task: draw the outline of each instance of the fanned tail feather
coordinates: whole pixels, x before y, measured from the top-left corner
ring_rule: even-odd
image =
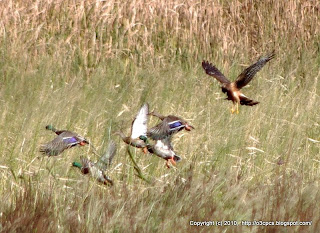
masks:
[[[175,162],[179,162],[183,159],[179,156],[177,155],[174,155],[174,158],[173,158]]]
[[[242,105],[253,106],[259,103],[259,102],[248,98],[244,96],[240,96],[240,104]]]

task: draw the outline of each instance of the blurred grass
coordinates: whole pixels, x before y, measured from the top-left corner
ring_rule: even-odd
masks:
[[[244,1],[164,1],[160,3],[152,1],[101,2],[91,1],[0,1],[0,131],[1,135],[0,148],[0,231],[9,232],[29,231],[66,232],[160,232],[184,231],[271,232],[289,232],[286,227],[189,227],[189,221],[232,220],[295,221],[312,221],[312,227],[290,227],[290,232],[314,232],[320,228],[319,213],[316,204],[319,200],[319,99],[320,31],[319,8],[315,1],[266,1],[262,2]],[[111,134],[120,128],[128,135],[131,122],[143,102],[164,114],[175,114],[185,118],[197,128],[191,132],[181,132],[173,140],[176,151],[183,159],[176,169],[166,169],[163,160],[133,149],[133,154],[143,174],[152,179],[150,185],[135,176],[135,171],[124,144]],[[54,124],[57,128],[73,130],[90,139],[100,153],[104,152],[110,138],[116,140],[119,148],[112,167],[108,173],[116,182],[113,188],[103,187],[71,168],[71,162],[83,155],[94,157],[87,148],[74,148],[55,158],[42,157],[38,151],[39,145],[52,139],[54,135],[43,128],[48,124]],[[263,68],[244,91],[246,95],[262,103],[254,107],[240,107],[240,115],[231,115],[229,109],[232,104],[224,100],[217,81],[204,74],[200,64],[203,59],[209,59],[226,75],[233,78],[260,55],[264,54],[275,48],[277,57]],[[158,121],[150,117],[150,126]]]

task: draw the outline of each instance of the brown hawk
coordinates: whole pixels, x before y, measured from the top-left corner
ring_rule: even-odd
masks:
[[[269,61],[274,58],[275,54],[273,50],[273,52],[265,56],[260,57],[257,62],[253,64],[244,70],[237,78],[233,83],[227,78],[213,65],[207,61],[202,61],[202,66],[205,71],[208,75],[212,76],[222,83],[222,92],[227,94],[227,100],[231,100],[234,104],[231,110],[232,113],[236,112],[238,115],[239,111],[239,106],[238,108],[239,102],[241,105],[245,105],[252,106],[257,104],[260,102],[250,99],[242,93],[241,94],[240,89],[248,84],[253,78],[258,71]]]

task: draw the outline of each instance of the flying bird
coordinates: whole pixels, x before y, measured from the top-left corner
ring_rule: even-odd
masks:
[[[58,136],[51,141],[45,144],[41,145],[40,149],[39,151],[44,154],[50,156],[56,156],[60,154],[65,150],[78,145],[83,146],[90,143],[85,139],[85,138],[71,131],[63,130],[59,130],[55,129],[52,125],[48,125],[47,124],[46,129],[55,132]]]
[[[113,185],[113,182],[110,177],[105,174],[105,170],[110,167],[111,164],[116,152],[116,144],[112,141],[110,141],[109,144],[108,148],[105,154],[102,155],[97,162],[93,162],[87,158],[81,157],[81,162],[74,162],[73,161],[72,166],[79,168],[84,175],[89,174],[99,182],[104,184],[106,185],[108,184]]]
[[[145,142],[138,137],[142,136],[146,136],[147,134],[147,125],[148,119],[149,107],[147,103],[145,103],[140,109],[138,113],[132,123],[130,136],[126,136],[123,132],[119,131],[118,131],[113,134],[119,135],[126,144],[139,148],[143,148],[144,153],[147,153],[147,150]]]
[[[154,112],[149,113],[149,115],[155,116],[162,120],[160,123],[153,127],[148,130],[147,135],[149,137],[154,140],[161,140],[166,138],[184,129],[188,131],[190,131],[195,128],[191,125],[185,120],[180,117],[179,117],[172,115],[164,116],[158,113],[153,111]]]
[[[260,57],[257,62],[253,64],[244,70],[237,78],[233,83],[227,78],[213,65],[207,61],[202,61],[202,66],[206,73],[207,74],[217,79],[222,85],[222,92],[227,94],[227,100],[231,100],[233,102],[233,106],[231,110],[232,113],[236,112],[238,115],[239,111],[238,104],[252,106],[258,104],[259,102],[251,99],[246,96],[242,93],[241,93],[240,89],[247,85],[253,78],[258,71],[261,70],[264,65],[272,59],[273,59],[275,55],[274,50],[273,52],[265,56]]]
[[[160,140],[156,140],[154,145],[149,144],[148,142],[148,138],[144,136],[140,136],[140,140],[141,139],[146,143],[148,151],[153,154],[157,155],[157,156],[166,160],[166,165],[169,169],[170,167],[169,163],[170,163],[175,166],[177,161],[178,162],[181,161],[181,157],[177,155],[174,151],[173,147],[171,143],[171,136],[169,136],[165,138]]]

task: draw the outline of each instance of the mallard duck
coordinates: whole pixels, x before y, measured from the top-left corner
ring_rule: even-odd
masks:
[[[122,131],[115,132],[115,134],[120,136],[124,142],[128,144],[129,145],[139,148],[143,148],[144,153],[148,152],[147,151],[146,145],[144,141],[139,138],[139,136],[146,136],[147,134],[147,126],[149,107],[147,103],[140,108],[140,109],[138,113],[132,123],[131,131],[131,135],[127,137]]]
[[[193,126],[187,123],[187,121],[179,117],[172,115],[164,116],[154,111],[149,113],[149,115],[155,116],[162,120],[159,124],[149,129],[146,135],[154,140],[161,140],[166,138],[184,129],[188,131],[195,128]]]
[[[112,141],[110,141],[109,144],[108,148],[105,154],[101,156],[99,160],[95,163],[91,161],[87,158],[81,157],[81,163],[77,162],[72,162],[72,166],[79,168],[83,174],[89,174],[99,182],[100,182],[106,185],[109,184],[113,185],[113,182],[110,177],[109,177],[105,174],[105,170],[110,167],[110,166],[115,155],[116,149],[116,144]]]
[[[217,79],[222,85],[222,92],[227,94],[227,100],[231,100],[233,102],[233,106],[231,109],[231,113],[239,113],[239,104],[244,105],[252,106],[257,104],[260,102],[250,99],[246,96],[240,92],[240,89],[247,85],[253,78],[258,71],[261,70],[264,65],[272,59],[273,59],[275,55],[274,50],[273,52],[265,56],[260,57],[257,62],[253,64],[244,70],[237,78],[233,83],[228,79],[213,65],[207,61],[202,61],[202,66],[206,73],[207,74]]]
[[[51,141],[45,144],[41,145],[40,150],[40,152],[49,156],[56,156],[60,154],[65,150],[78,145],[83,146],[90,143],[85,139],[85,138],[73,132],[65,130],[57,130],[52,126],[47,124],[46,128],[47,130],[51,130],[57,134],[58,136]]]
[[[143,136],[140,136],[140,139],[144,141],[146,143],[148,151],[153,154],[157,155],[157,156],[166,160],[166,165],[169,169],[170,167],[169,162],[171,162],[171,164],[175,166],[176,164],[177,161],[178,163],[181,159],[181,157],[176,154],[173,149],[171,142],[171,136],[169,136],[165,138],[160,140],[156,140],[154,145],[149,144],[147,137]]]

